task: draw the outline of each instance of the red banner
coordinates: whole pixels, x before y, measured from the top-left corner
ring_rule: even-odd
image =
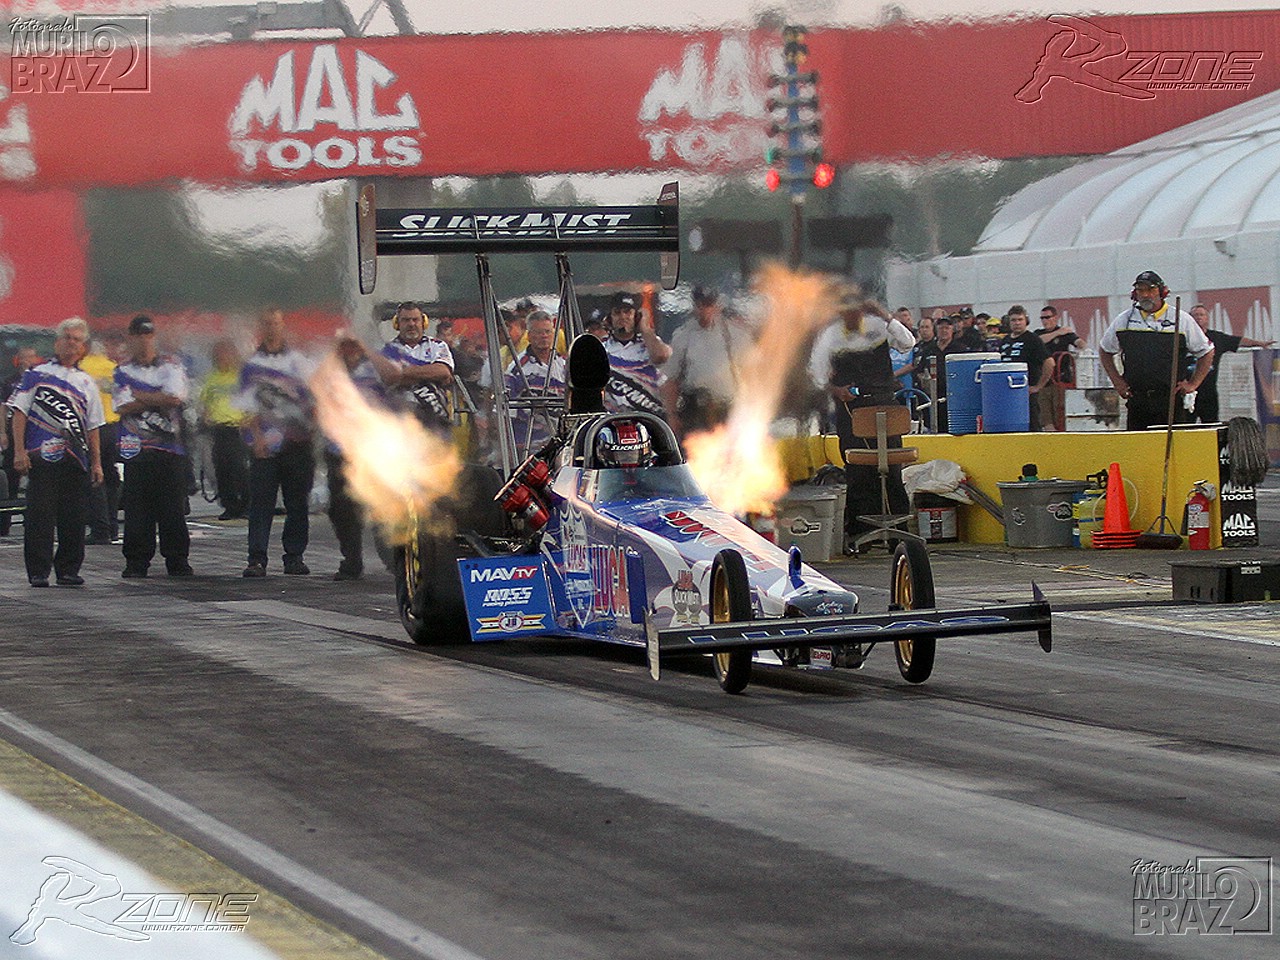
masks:
[[[775,31],[679,34],[653,31],[223,44],[183,48],[98,49],[73,31],[56,34],[31,18],[12,27],[13,45],[0,70],[0,180],[58,185],[128,185],[186,178],[211,182],[316,180],[352,176],[418,176],[686,170],[710,173],[763,167],[770,74],[781,68],[781,39]],[[825,158],[836,163],[945,156],[1016,157],[1107,152],[1280,88],[1280,12],[1046,19],[820,31],[810,36],[807,69],[818,70]]]
[[[50,326],[70,316],[85,316],[86,239],[77,196],[69,191],[24,192],[13,188],[0,188],[0,324],[23,324]]]

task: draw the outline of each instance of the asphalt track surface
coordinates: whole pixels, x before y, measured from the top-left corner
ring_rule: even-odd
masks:
[[[639,652],[577,642],[547,641],[423,649],[406,644],[394,613],[390,575],[378,568],[357,584],[330,581],[338,557],[326,519],[313,516],[312,576],[243,580],[244,527],[195,521],[191,579],[120,580],[118,547],[91,547],[84,589],[26,587],[18,540],[0,541],[0,736],[358,941],[389,958],[707,958],[1277,956],[1276,936],[1134,935],[1135,861],[1180,865],[1199,856],[1280,856],[1280,635],[1274,603],[1190,607],[1169,603],[1169,553],[1126,551],[1108,555],[935,548],[940,605],[1026,600],[1033,578],[1056,604],[1054,652],[1044,655],[1031,635],[941,641],[933,679],[918,687],[900,681],[890,649],[876,649],[865,669],[829,675],[758,669],[744,697],[722,695],[705,663],[667,670],[655,684]],[[875,556],[828,566],[834,578],[863,588],[864,610],[884,609],[888,560]],[[1280,505],[1268,491],[1264,517]]]

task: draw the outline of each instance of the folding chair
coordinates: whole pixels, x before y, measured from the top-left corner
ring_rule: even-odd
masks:
[[[891,467],[914,463],[918,458],[918,450],[914,448],[889,447],[889,440],[900,438],[911,430],[911,412],[906,406],[895,404],[850,409],[853,437],[876,441],[873,449],[846,449],[844,452],[846,463],[857,466],[874,466],[879,474],[881,494],[881,515],[861,515],[858,519],[872,528],[854,538],[852,546],[856,548],[865,543],[881,541],[889,544],[894,541],[911,539],[923,542],[923,537],[904,528],[912,518],[912,514],[897,515],[890,513],[887,485]]]

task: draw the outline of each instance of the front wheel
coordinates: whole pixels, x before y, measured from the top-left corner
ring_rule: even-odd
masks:
[[[713,563],[711,577],[711,620],[716,623],[745,621],[753,619],[750,588],[744,561],[740,553],[729,549],[718,552]],[[712,654],[718,683],[726,693],[739,694],[746,688],[751,676],[753,652],[748,649]]]
[[[891,603],[895,609],[907,610],[932,608],[935,604],[934,584],[927,551],[923,543],[913,540],[900,541],[893,556],[891,580]],[[901,675],[910,683],[922,683],[931,675],[935,659],[936,639],[931,637],[900,640],[894,642],[895,654]]]

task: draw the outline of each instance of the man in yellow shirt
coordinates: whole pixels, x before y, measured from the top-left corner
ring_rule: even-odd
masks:
[[[117,364],[112,354],[118,355],[123,343],[117,333],[107,336],[107,343],[97,340],[92,341],[89,351],[80,363],[80,369],[92,377],[100,391],[106,423],[99,429],[101,461],[104,475],[103,485],[91,487],[89,502],[89,530],[85,545],[108,545],[119,540],[120,475],[117,467],[119,419],[112,402],[113,377]]]
[[[242,411],[231,403],[239,389],[241,358],[233,342],[223,338],[213,345],[213,368],[205,379],[198,396],[198,408],[202,426],[211,434],[212,452],[218,498],[225,511],[217,519],[228,520],[246,517],[247,487],[247,449],[241,433]]]

